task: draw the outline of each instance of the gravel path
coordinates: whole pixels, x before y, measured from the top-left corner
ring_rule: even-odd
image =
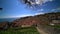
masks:
[[[43,31],[45,30],[40,29],[37,27],[36,28],[40,34],[49,34]]]

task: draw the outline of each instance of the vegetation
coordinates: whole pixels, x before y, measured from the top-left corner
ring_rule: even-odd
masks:
[[[31,25],[31,24],[34,24],[32,26],[38,26],[39,25],[45,26],[46,25],[48,27],[48,26],[54,27],[54,28],[57,28],[57,29],[59,28],[60,29],[60,21],[59,21],[60,20],[60,12],[56,12],[56,13],[46,13],[46,14],[36,15],[36,16],[29,16],[29,17],[24,17],[13,21],[12,24],[3,22],[2,24],[0,23],[1,26],[0,27],[1,30],[3,28],[4,29],[4,27],[6,28],[6,25],[10,27],[10,26],[16,26],[12,28],[8,28],[7,30],[4,31],[0,31],[0,34],[39,34],[35,28],[35,27],[26,27],[26,28],[24,27],[24,28],[15,28],[17,26],[17,27],[21,26],[25,24],[25,25],[28,25],[28,24]],[[52,23],[54,24],[53,22],[52,22],[53,20],[58,20],[59,22],[58,23],[55,23],[55,25],[52,26],[52,25],[49,24]],[[3,27],[3,26],[5,26]]]
[[[53,25],[49,25],[47,26],[53,27],[59,29],[60,29],[60,25],[55,25],[51,26]]]
[[[17,28],[19,29],[13,28],[9,28],[8,30],[4,31],[0,31],[0,34],[39,34],[39,33],[36,29],[35,27],[24,27],[22,28]]]

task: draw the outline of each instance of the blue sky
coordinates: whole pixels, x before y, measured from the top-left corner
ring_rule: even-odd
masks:
[[[21,3],[21,2],[18,1],[20,0],[0,0],[0,7],[4,8],[2,9],[4,10],[0,10],[0,18],[11,18],[22,17],[27,16],[31,16],[39,14],[43,14],[47,12],[55,12],[60,11],[60,0],[54,0],[50,2],[49,1],[40,6],[40,10],[38,7],[37,9],[39,10],[36,10],[28,9],[26,5]]]

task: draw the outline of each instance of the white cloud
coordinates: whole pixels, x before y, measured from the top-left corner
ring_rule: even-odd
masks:
[[[44,4],[45,3],[49,1],[50,1],[50,2],[54,0],[42,0]]]
[[[59,8],[56,9],[59,10],[60,10],[60,6]]]
[[[44,9],[40,9],[40,11],[44,11]]]
[[[38,4],[42,5],[42,4],[47,2],[50,1],[50,2],[54,0],[35,0],[35,2],[31,2],[30,0],[31,4]]]
[[[14,16],[0,16],[0,20],[2,18],[18,18],[22,17],[31,16],[42,14],[45,14],[41,12],[41,13],[29,14],[22,15]]]
[[[34,16],[31,14],[24,14],[26,15],[22,15],[14,16],[1,16],[0,18],[17,18],[29,16]]]
[[[35,13],[35,15],[45,14],[42,12],[38,13]]]
[[[51,11],[56,11],[60,10],[60,6],[59,8],[52,9]]]
[[[57,9],[53,9],[50,11],[55,11]]]

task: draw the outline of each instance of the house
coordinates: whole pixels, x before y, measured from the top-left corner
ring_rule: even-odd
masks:
[[[50,25],[60,25],[60,19],[52,19]]]

